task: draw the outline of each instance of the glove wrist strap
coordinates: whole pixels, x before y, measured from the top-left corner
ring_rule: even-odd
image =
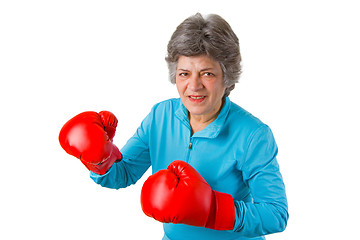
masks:
[[[231,195],[226,193],[223,193],[216,191],[213,190],[213,198],[209,215],[207,222],[205,226],[207,228],[209,228],[217,230],[232,230],[234,226],[235,218],[235,208],[233,199]]]

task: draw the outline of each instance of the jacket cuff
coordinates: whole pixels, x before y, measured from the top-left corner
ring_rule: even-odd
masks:
[[[209,218],[207,222],[205,227],[217,230],[231,230],[234,228],[235,218],[235,210],[234,201],[231,195],[229,194],[216,191],[213,190],[213,200],[214,204],[212,204],[212,209],[210,212]]]

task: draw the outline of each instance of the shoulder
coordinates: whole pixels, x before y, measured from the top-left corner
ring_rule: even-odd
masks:
[[[181,100],[176,98],[171,98],[173,99],[168,99],[157,103],[153,105],[153,106],[150,113],[149,112],[148,118],[152,120],[150,121],[162,122],[166,120],[168,120],[174,117],[176,111],[179,109]]]
[[[180,103],[181,100],[178,98],[172,98],[170,99],[164,100],[155,104],[153,107],[153,109],[163,109],[174,107],[178,107]]]
[[[173,117],[175,112],[179,105],[179,99],[178,99],[172,98],[174,99],[170,99],[159,102],[153,105],[150,112],[148,114],[143,120],[141,124],[141,128],[144,129],[149,129],[147,130],[143,130],[149,134],[150,134],[149,130],[153,128],[157,129],[161,128],[167,125],[167,124]]]
[[[169,99],[156,103],[152,108],[152,113],[157,115],[176,111],[179,108],[181,99],[177,98],[171,98],[173,99]]]
[[[235,145],[240,148],[236,149],[236,159],[240,160],[241,159],[245,160],[249,152],[257,151],[263,148],[273,152],[273,153],[277,151],[277,146],[272,132],[269,126],[263,122],[258,118],[246,110],[235,103],[231,102],[231,104],[227,123],[231,133],[233,139],[236,143]],[[240,166],[244,165],[242,161],[239,161]]]
[[[235,103],[230,101],[230,106],[229,117],[228,115],[230,122],[231,122],[236,125],[243,128],[245,127],[254,130],[268,126],[264,123],[258,118],[240,106]]]
[[[257,141],[260,138],[266,138],[270,141],[274,141],[274,137],[272,131],[268,125],[263,122],[258,118],[243,108],[236,104],[230,101],[230,109],[227,122],[228,126],[231,130],[231,131],[238,140],[248,144],[251,142]]]

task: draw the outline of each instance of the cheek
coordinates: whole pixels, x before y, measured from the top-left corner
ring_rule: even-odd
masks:
[[[179,94],[179,95],[183,95],[184,94],[184,90],[185,90],[184,84],[182,84],[178,81],[176,81],[176,87]]]
[[[216,96],[221,95],[221,97],[222,97],[225,91],[225,88],[223,83],[222,82],[218,83],[219,82],[214,82],[212,83],[207,85],[206,87],[208,90],[208,91],[212,93],[212,95]]]

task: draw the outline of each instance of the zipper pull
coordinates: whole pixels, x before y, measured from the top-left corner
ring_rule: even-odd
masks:
[[[192,149],[192,143],[191,141],[188,148],[191,149]]]

